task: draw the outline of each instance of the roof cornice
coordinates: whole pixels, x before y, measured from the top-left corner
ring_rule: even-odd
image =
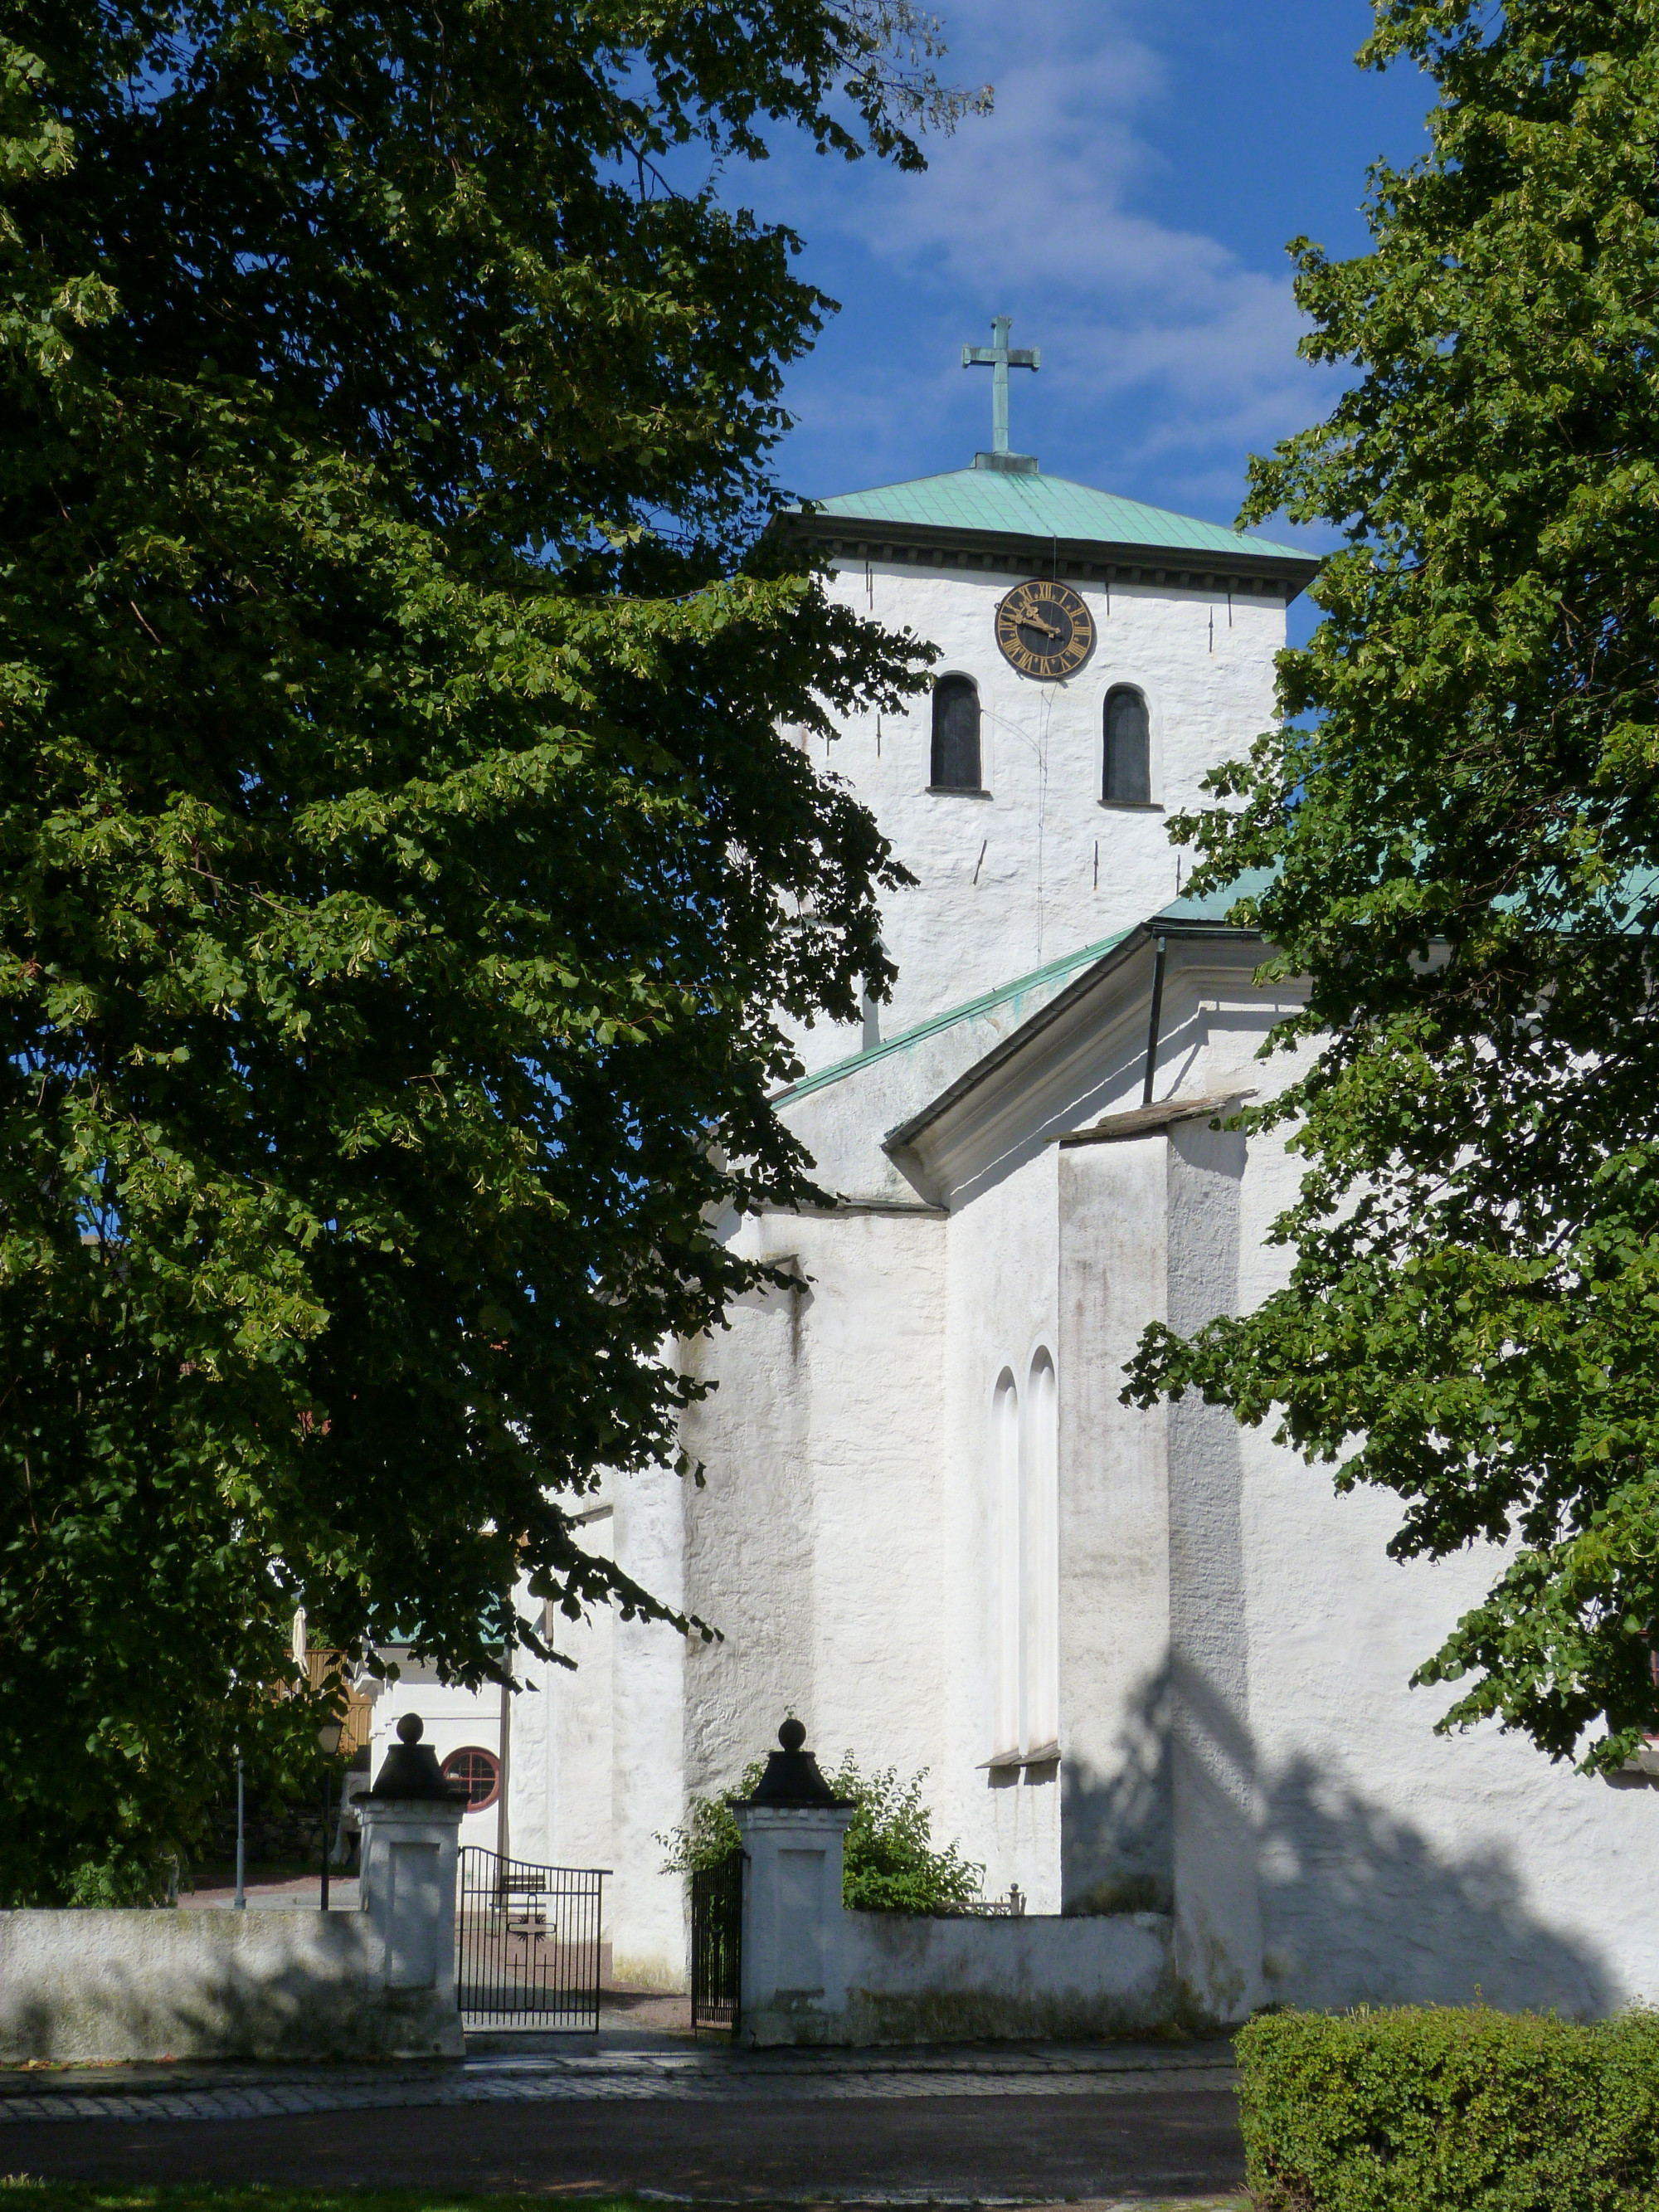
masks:
[[[780,533],[833,556],[938,569],[1024,575],[1053,575],[1071,580],[1149,584],[1170,588],[1235,590],[1243,594],[1293,600],[1319,574],[1322,559],[1269,552],[1245,538],[1237,551],[1030,535],[1008,531],[922,525],[801,510],[782,512],[771,525]]]

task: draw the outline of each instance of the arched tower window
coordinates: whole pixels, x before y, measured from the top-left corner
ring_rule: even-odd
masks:
[[[1023,1409],[1021,1501],[1023,1511],[1022,1553],[1024,1590],[1024,1753],[1028,1759],[1052,1752],[1059,1739],[1060,1694],[1057,1384],[1053,1360],[1044,1350],[1033,1359]]]
[[[1152,803],[1148,711],[1143,694],[1131,686],[1115,686],[1108,693],[1104,708],[1103,798],[1107,805],[1144,805]]]
[[[981,710],[977,687],[971,678],[957,673],[940,678],[933,689],[930,788],[976,792],[981,788]]]

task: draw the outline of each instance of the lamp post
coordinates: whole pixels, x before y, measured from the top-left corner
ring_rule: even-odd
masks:
[[[330,1905],[330,1764],[337,1754],[343,1730],[343,1723],[337,1718],[331,1718],[319,1724],[316,1735],[324,1761],[322,1778],[322,1852],[319,1910],[326,1911]]]

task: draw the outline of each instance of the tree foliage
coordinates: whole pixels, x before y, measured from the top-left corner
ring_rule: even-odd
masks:
[[[1378,1485],[1406,1503],[1394,1555],[1436,1559],[1480,1540],[1508,1546],[1493,1585],[1415,1677],[1462,1685],[1446,1725],[1495,1718],[1559,1757],[1611,1771],[1659,1720],[1650,1642],[1659,1609],[1659,1042],[1650,941],[1659,890],[1659,7],[1651,0],[1381,0],[1364,62],[1419,64],[1437,87],[1429,155],[1409,169],[1371,173],[1372,252],[1345,262],[1296,244],[1310,359],[1350,366],[1354,380],[1326,422],[1254,464],[1247,514],[1340,524],[1348,538],[1314,588],[1325,617],[1310,645],[1280,660],[1279,725],[1209,783],[1218,806],[1171,830],[1201,844],[1200,890],[1266,867],[1269,887],[1235,909],[1276,948],[1267,975],[1308,978],[1307,1005],[1275,1042],[1323,1041],[1309,1073],[1250,1122],[1296,1125],[1306,1175],[1275,1235],[1295,1251],[1289,1284],[1250,1317],[1220,1319],[1184,1343],[1154,1329],[1134,1369],[1139,1400],[1194,1387],[1336,1468],[1339,1488]]]
[[[503,1593],[664,1617],[653,1597],[578,1546],[566,1509],[598,1469],[672,1458],[684,1388],[659,1347],[709,1328],[757,1276],[710,1233],[719,1213],[806,1196],[805,1160],[765,1103],[795,1068],[789,1024],[855,1016],[860,987],[885,990],[876,888],[901,879],[868,816],[778,733],[915,690],[927,653],[835,608],[766,537],[781,374],[831,306],[793,272],[791,234],[664,172],[760,155],[773,127],[915,164],[915,129],[966,105],[931,75],[931,27],[901,0],[3,0],[0,21],[0,1759],[14,1802],[0,1832],[0,1891],[13,1903],[150,1891],[240,1747],[270,1778],[313,1759],[312,1699],[281,1699],[293,1608],[347,1650],[394,1621],[449,1675],[481,1680],[512,1637],[541,1648]]]
[[[846,1909],[920,1914],[949,1912],[975,1901],[981,1895],[984,1869],[963,1858],[957,1843],[940,1847],[933,1841],[932,1820],[921,1795],[926,1771],[902,1782],[893,1767],[864,1773],[852,1753],[846,1753],[839,1766],[824,1776],[834,1795],[855,1808],[844,1839],[842,1896]],[[717,1865],[741,1846],[741,1834],[725,1797],[694,1796],[682,1826],[657,1839],[665,1846],[665,1871],[684,1874]],[[756,1760],[745,1768],[734,1796],[752,1796],[765,1771],[765,1760]]]

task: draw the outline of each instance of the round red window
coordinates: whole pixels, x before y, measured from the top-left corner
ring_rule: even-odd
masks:
[[[483,1810],[496,1802],[500,1777],[500,1762],[493,1753],[479,1747],[463,1747],[449,1754],[441,1764],[441,1773],[447,1781],[465,1784],[468,1811]]]

